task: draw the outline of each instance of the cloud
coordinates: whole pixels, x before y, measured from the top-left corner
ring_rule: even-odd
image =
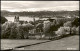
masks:
[[[7,10],[12,11],[10,10],[15,11],[37,11],[44,10],[48,10],[52,11],[53,9],[53,11],[58,10],[79,10],[79,1],[1,1],[1,10]]]

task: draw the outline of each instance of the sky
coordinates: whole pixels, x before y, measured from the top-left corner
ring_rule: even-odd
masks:
[[[79,10],[79,1],[1,1],[1,10],[5,10],[13,12],[18,11],[16,12],[23,11],[44,11],[42,10],[51,11],[56,11],[69,10],[67,11]]]

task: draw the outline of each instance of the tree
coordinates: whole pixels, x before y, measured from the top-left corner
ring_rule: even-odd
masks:
[[[65,22],[63,26],[67,27],[71,27],[72,26],[71,22],[72,23],[71,21],[67,21],[66,24]]]
[[[4,22],[8,21],[5,17],[1,16],[1,24],[6,23]]]
[[[76,18],[72,23],[73,26],[79,26],[79,18]]]

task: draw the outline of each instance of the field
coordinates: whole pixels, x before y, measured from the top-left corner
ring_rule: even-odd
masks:
[[[78,50],[79,48],[79,36],[75,35],[76,36],[65,37],[67,38],[61,38],[63,39],[53,41],[40,44],[34,45],[28,47],[26,46],[27,47],[17,48],[13,50]],[[41,42],[50,41],[48,40],[29,40],[23,39],[25,40],[21,39],[19,40],[15,39],[17,40],[12,39],[14,40],[6,39],[2,39],[1,42],[1,47],[3,51],[5,47],[5,49],[9,48],[7,49],[11,48],[15,48],[14,47],[25,45],[24,46],[26,45],[33,44]]]

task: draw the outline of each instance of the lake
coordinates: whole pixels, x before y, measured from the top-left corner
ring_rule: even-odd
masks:
[[[33,21],[33,17],[25,17],[21,16],[20,15],[19,20],[27,21],[30,22],[28,21]],[[14,17],[4,17],[9,21],[15,22],[14,21]],[[40,18],[36,17],[35,16],[35,20],[38,20]]]
[[[34,21],[34,17],[30,17],[24,16],[20,16],[19,19],[20,20],[25,21],[29,21],[27,22],[31,21]],[[9,21],[10,21],[14,22],[14,18],[16,18],[12,16],[10,17],[5,16],[5,18]],[[38,19],[42,20],[46,20],[49,19],[45,17],[43,18],[35,17],[35,20],[40,20]],[[54,19],[55,19],[55,18],[54,17]]]

